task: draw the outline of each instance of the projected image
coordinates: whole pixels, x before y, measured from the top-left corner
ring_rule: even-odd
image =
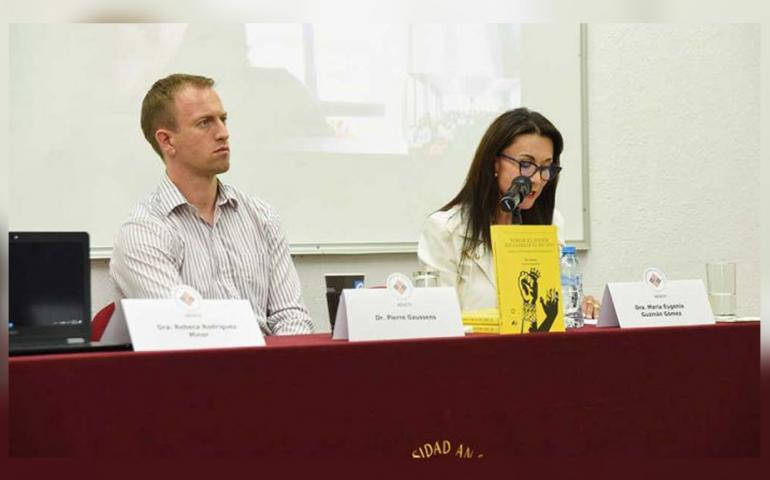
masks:
[[[464,140],[474,144],[493,118],[503,111],[521,105],[521,25],[504,24],[293,24],[136,24],[16,28],[14,42],[36,52],[50,52],[53,58],[68,58],[68,65],[48,64],[45,68],[90,72],[90,77],[104,79],[110,87],[95,92],[89,81],[79,81],[68,97],[88,105],[96,100],[118,114],[124,107],[114,103],[121,99],[140,101],[148,82],[172,72],[195,72],[213,77],[234,119],[248,119],[248,127],[231,133],[288,151],[400,155],[418,152],[439,156]],[[20,55],[13,62],[33,68],[31,61]],[[37,75],[31,80],[45,86],[45,76]],[[66,99],[59,99],[62,110],[71,108]],[[83,49],[81,45],[100,45],[99,49]]]
[[[359,153],[405,153],[417,151],[432,155],[442,155],[465,135],[477,141],[479,133],[500,110],[520,105],[519,55],[520,33],[518,25],[482,24],[447,25],[439,24],[388,25],[285,24],[280,25],[250,24],[245,26],[249,65],[257,69],[271,69],[285,73],[285,83],[294,83],[293,99],[308,102],[305,106],[295,105],[296,123],[276,138],[289,136],[295,146],[342,152],[349,148]],[[298,124],[309,127],[305,135],[292,135]],[[326,133],[319,124],[321,120],[330,129]]]

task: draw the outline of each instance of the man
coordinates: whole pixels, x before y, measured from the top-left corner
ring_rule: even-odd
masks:
[[[194,287],[206,298],[249,299],[262,331],[268,335],[313,333],[313,324],[301,299],[299,280],[275,211],[268,205],[220,182],[216,176],[229,170],[230,151],[228,142],[227,115],[210,79],[196,75],[173,74],[156,82],[145,96],[142,106],[141,125],[145,137],[166,165],[166,175],[155,192],[138,204],[118,233],[110,266],[110,274],[125,297],[138,298],[167,298],[175,285],[184,284]]]

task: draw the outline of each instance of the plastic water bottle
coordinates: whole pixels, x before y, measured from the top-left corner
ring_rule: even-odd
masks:
[[[578,328],[583,327],[584,321],[582,310],[582,275],[579,263],[576,254],[576,248],[573,246],[564,246],[562,252],[561,265],[560,263],[561,273],[562,296],[564,304],[564,319],[566,328]]]

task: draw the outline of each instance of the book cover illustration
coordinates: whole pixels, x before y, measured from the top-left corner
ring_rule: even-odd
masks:
[[[492,225],[491,230],[492,246],[496,277],[498,302],[500,314],[500,333],[522,334],[526,333],[564,331],[563,309],[561,298],[560,270],[558,244],[555,226],[514,225]]]

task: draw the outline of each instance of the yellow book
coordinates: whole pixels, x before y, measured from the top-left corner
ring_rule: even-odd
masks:
[[[491,230],[491,238],[496,276],[498,303],[500,314],[500,333],[520,334],[524,333],[564,331],[563,310],[561,295],[560,268],[556,226],[518,225],[492,225]]]
[[[500,334],[500,330],[499,325],[483,325],[471,324],[472,329],[472,333],[481,333],[496,334]]]
[[[499,310],[495,308],[487,308],[489,309],[484,309],[472,311],[466,311],[462,312],[462,320],[463,324],[484,325],[499,325]]]

